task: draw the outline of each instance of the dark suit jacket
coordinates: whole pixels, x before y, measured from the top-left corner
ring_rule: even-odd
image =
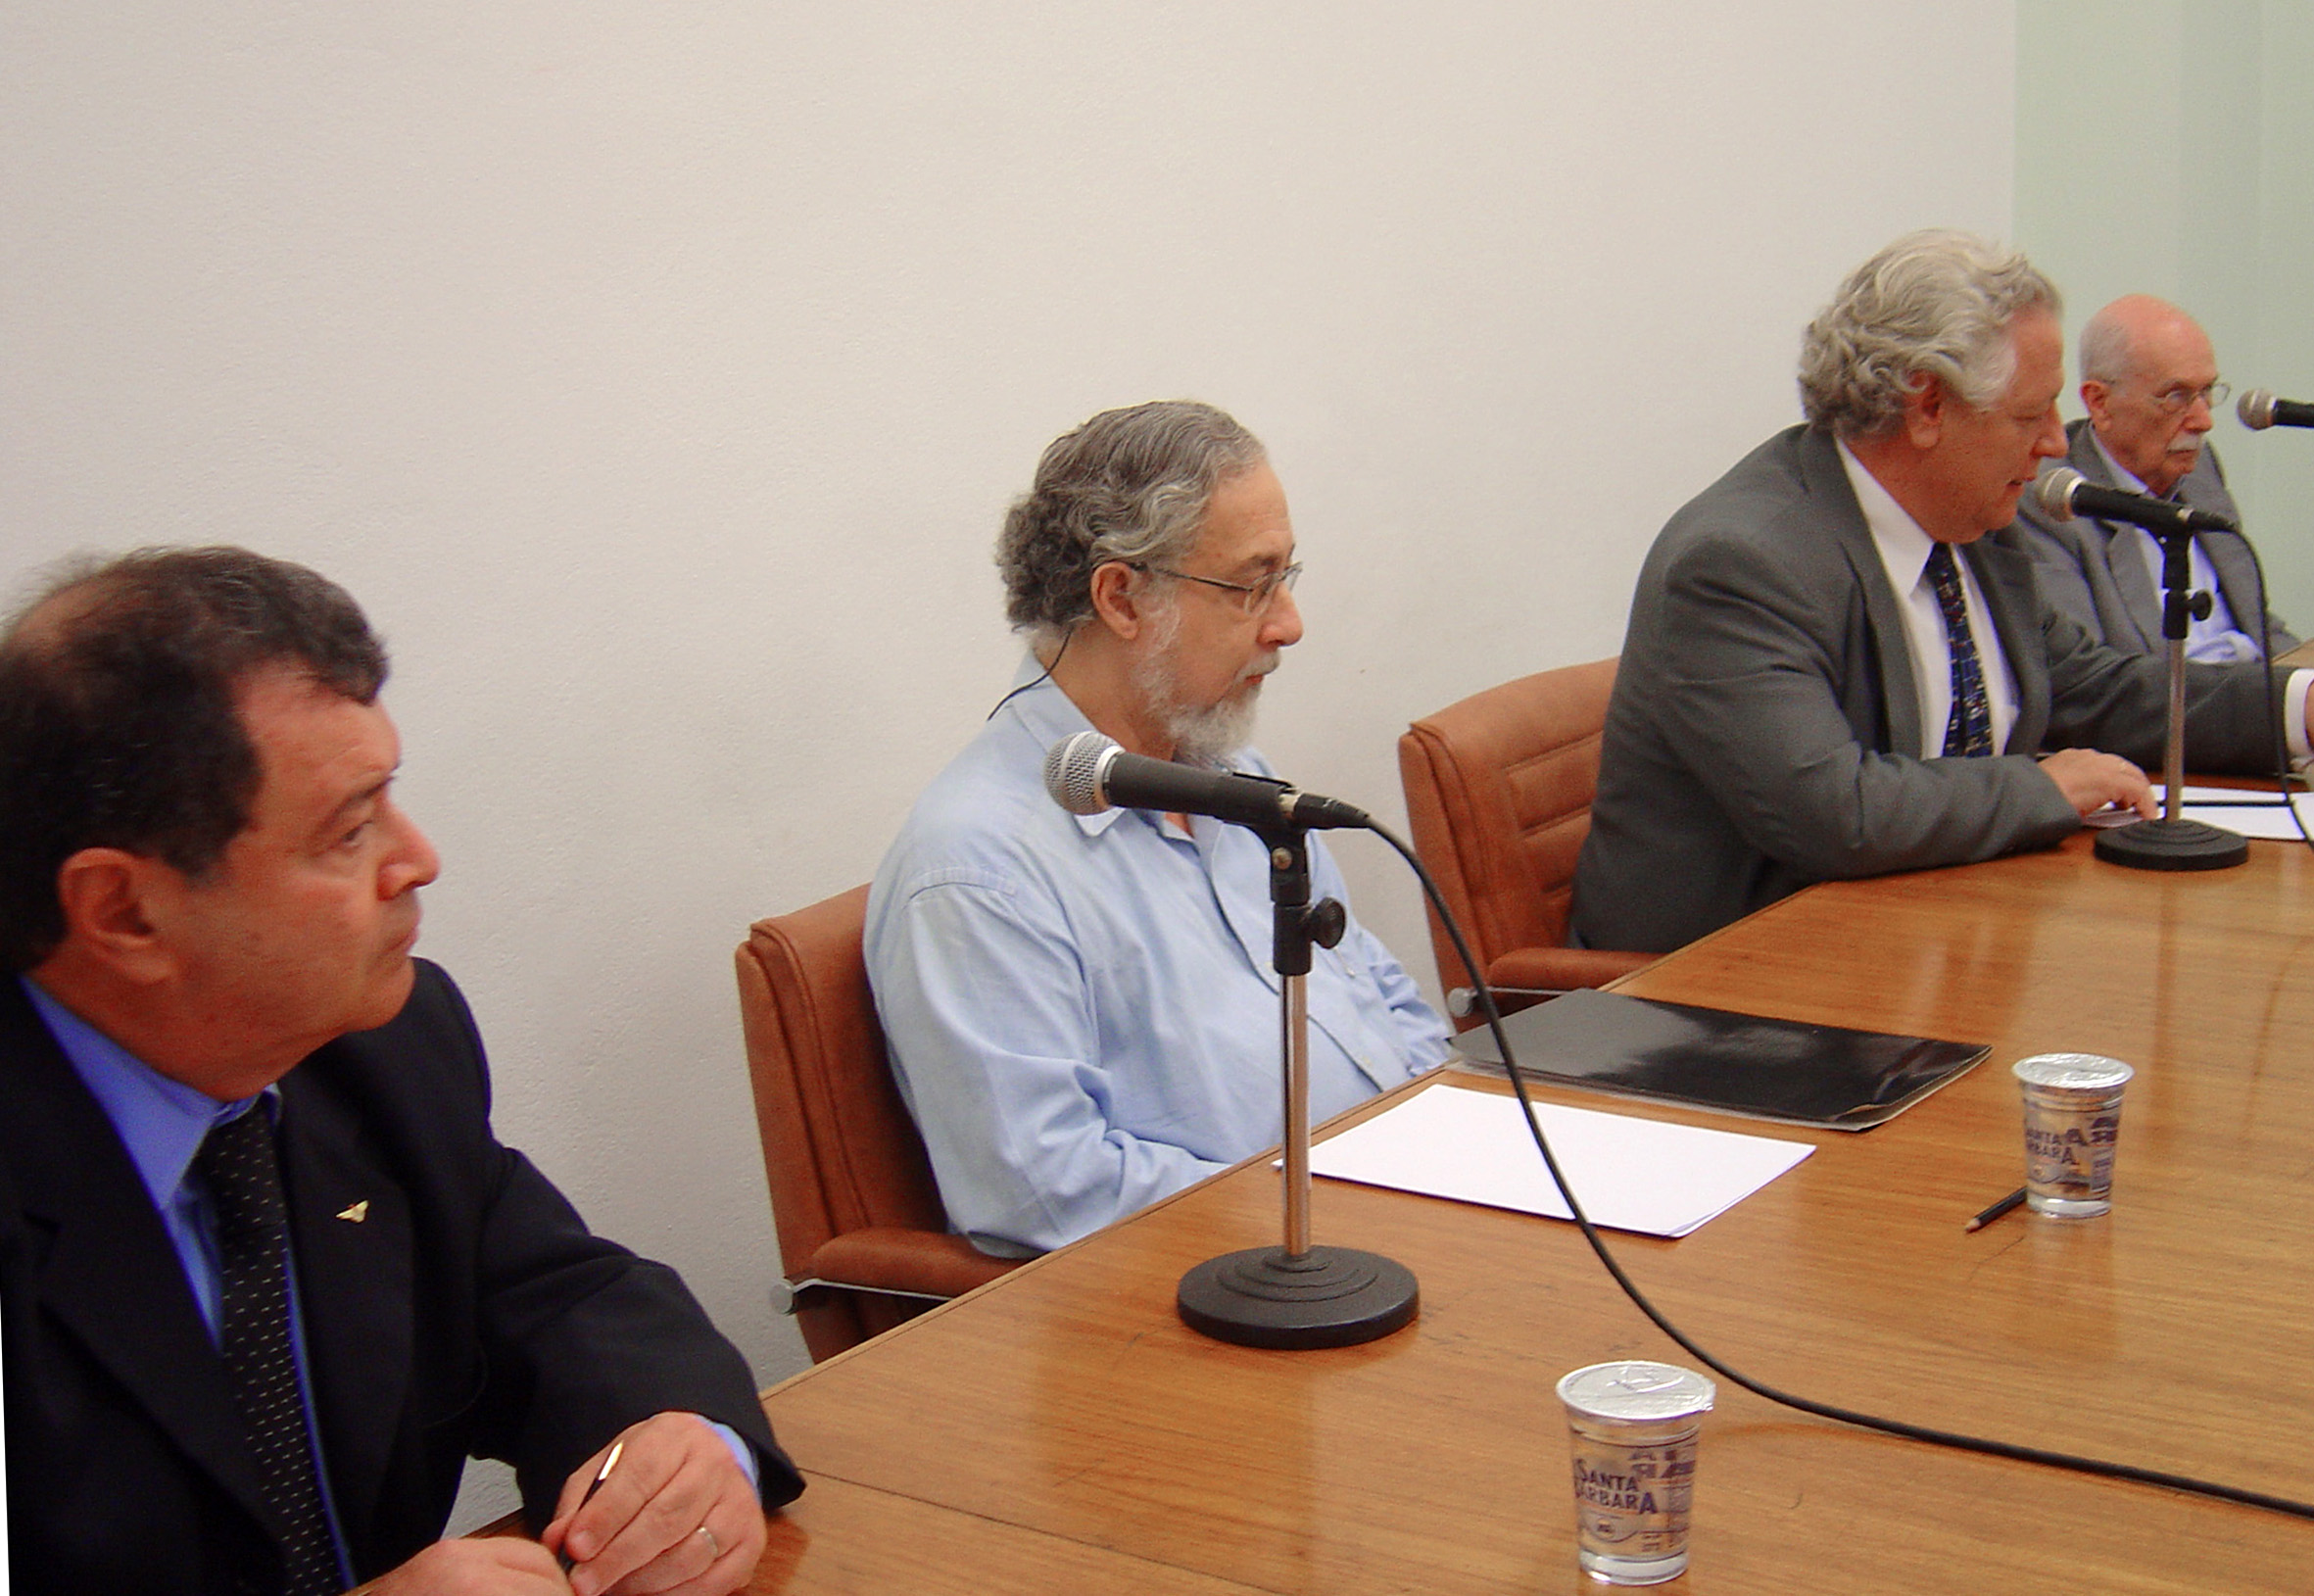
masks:
[[[2001,757],[1922,760],[1917,690],[1897,601],[1831,437],[1797,426],[1771,439],[1671,518],[1643,564],[1603,736],[1601,773],[1574,885],[1572,927],[1583,945],[1652,951],[1671,949],[1814,881],[1970,862],[2054,843],[2078,827],[2078,816],[2031,757],[2041,747],[2092,747],[2157,763],[2166,720],[2166,675],[2159,660],[2106,649],[2043,603],[2013,526],[1964,547],[2016,682],[2019,716]],[[2259,668],[2189,666],[2188,754],[2195,770],[2273,770],[2279,740]]]
[[[2129,653],[2165,653],[2161,633],[2161,594],[2140,551],[2139,541],[2125,524],[2085,517],[2055,521],[2029,495],[2020,507],[2019,523],[2046,600],[2098,641]],[[2197,538],[2217,574],[2219,591],[2240,628],[2255,639],[2259,614],[2264,613],[2269,656],[2295,649],[2299,640],[2267,608],[2255,558],[2245,537],[2206,532]],[[2213,447],[2205,443],[2193,469],[2180,482],[2175,496],[2192,507],[2240,519]],[[2097,487],[2119,487],[2088,421],[2084,419],[2068,423],[2068,463]]]
[[[282,1081],[281,1153],[318,1425],[334,1498],[360,1579],[385,1572],[440,1536],[468,1453],[513,1461],[533,1525],[544,1523],[566,1476],[623,1427],[663,1410],[694,1410],[733,1427],[755,1447],[767,1505],[791,1500],[802,1483],[769,1433],[747,1368],[672,1272],[591,1235],[566,1201],[527,1160],[492,1137],[484,1051],[463,1000],[443,971],[420,961],[412,996],[394,1022],[324,1045]],[[0,1313],[4,1315],[9,1525],[17,1596],[113,1596],[278,1591],[281,1573],[224,1376],[178,1260],[121,1143],[12,977],[0,976]],[[362,1222],[339,1217],[366,1200]]]

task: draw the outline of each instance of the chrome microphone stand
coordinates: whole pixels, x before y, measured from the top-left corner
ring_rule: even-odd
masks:
[[[2237,833],[2181,816],[2184,761],[2186,646],[2191,620],[2206,618],[2213,610],[2210,594],[2193,590],[2191,566],[2192,529],[2148,529],[2163,547],[2163,627],[2169,672],[2164,774],[2166,786],[2162,816],[2100,832],[2093,846],[2097,857],[2128,867],[2163,871],[2216,870],[2245,863],[2248,853],[2248,840]]]
[[[1312,1244],[1310,1215],[1308,1021],[1306,984],[1315,946],[1335,946],[1347,927],[1346,911],[1330,897],[1312,904],[1306,829],[1282,823],[1255,829],[1270,849],[1275,966],[1280,978],[1280,1047],[1283,1106],[1283,1244],[1225,1254],[1195,1266],[1180,1282],[1176,1305],[1184,1324],[1206,1335],[1239,1344],[1281,1350],[1355,1345],[1390,1334],[1416,1318],[1420,1289],[1413,1274],[1388,1258],[1359,1250]]]

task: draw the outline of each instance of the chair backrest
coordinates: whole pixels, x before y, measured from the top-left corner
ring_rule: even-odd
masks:
[[[1600,764],[1600,740],[1618,660],[1610,658],[1523,677],[1470,697],[1414,723],[1399,741],[1399,760],[1413,842],[1469,938],[1483,970],[1512,949],[1561,946],[1566,941],[1575,863],[1585,837]],[[1441,981],[1449,989],[1469,984],[1435,912],[1429,918]]]
[[[865,885],[805,908],[757,922],[736,953],[743,1026],[784,1271],[792,1282],[812,1277],[814,1256],[833,1237],[872,1227],[945,1233],[946,1218],[924,1147],[892,1079],[863,961],[862,939],[868,889]],[[816,1358],[824,1342],[855,1340],[886,1326],[858,1322],[855,1302],[842,1300],[796,1309]]]

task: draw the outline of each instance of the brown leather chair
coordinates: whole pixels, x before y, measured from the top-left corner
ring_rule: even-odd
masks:
[[[948,1229],[923,1144],[892,1077],[861,952],[867,886],[791,913],[758,921],[736,952],[743,1026],[783,1267],[803,1336],[815,1363],[1006,1272],[1018,1261],[988,1257]]]
[[[1399,741],[1399,759],[1414,846],[1441,889],[1501,1006],[1511,1010],[1574,988],[1597,987],[1651,962],[1654,954],[1566,947],[1574,865],[1585,836],[1599,768],[1601,732],[1616,667],[1613,657],[1524,677],[1482,692],[1414,723]],[[1435,957],[1460,1030],[1482,1023],[1470,1004],[1470,980],[1433,909],[1429,914]]]

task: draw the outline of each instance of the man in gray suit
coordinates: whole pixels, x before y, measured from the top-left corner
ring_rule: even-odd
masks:
[[[2103,647],[2044,602],[2010,521],[2041,461],[2065,452],[2055,406],[2063,378],[2058,294],[2025,259],[1962,232],[1927,231],[1901,239],[1854,272],[1805,335],[1800,379],[1807,421],[1770,439],[1671,518],[1642,567],[1604,735],[1600,780],[1574,888],[1574,937],[1582,945],[1666,951],[1814,881],[1971,862],[2055,843],[2108,804],[2153,813],[2143,763],[2160,750],[2166,701],[2161,663]],[[2273,769],[2279,741],[2258,667],[2189,667],[2188,754],[2196,770]],[[2298,683],[2291,732],[2302,745],[2305,684]]]
[[[2216,455],[2204,442],[2226,394],[2208,336],[2183,310],[2149,295],[2129,295],[2107,306],[2084,326],[2080,348],[2081,395],[2089,416],[2068,424],[2068,463],[2093,484],[2143,493],[2239,518]],[[2162,653],[2159,541],[2137,526],[2088,517],[2056,522],[2028,498],[2019,511],[2046,599],[2095,637],[2126,653]],[[2288,652],[2298,641],[2265,605],[2254,557],[2244,538],[2223,533],[2197,535],[2193,544],[2194,588],[2212,595],[2213,612],[2192,623],[2186,654],[2193,660],[2223,662],[2260,657],[2256,616],[2265,615],[2263,647],[2273,655]]]

